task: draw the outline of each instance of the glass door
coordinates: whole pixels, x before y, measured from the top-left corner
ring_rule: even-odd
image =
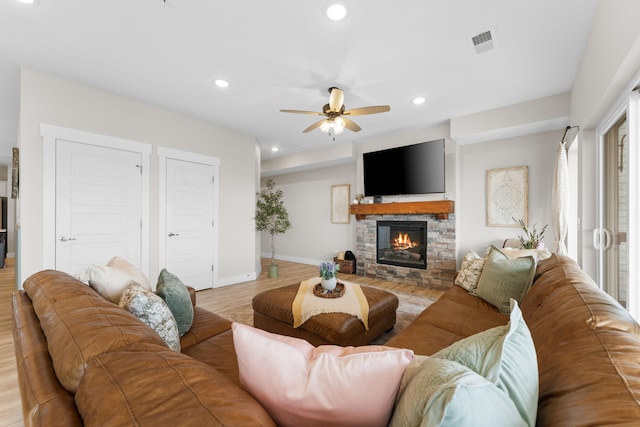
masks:
[[[602,228],[598,241],[602,254],[602,288],[625,307],[627,307],[628,297],[628,271],[629,263],[628,248],[629,216],[629,151],[627,117],[625,113],[605,134],[603,140],[603,167],[602,198],[603,202],[602,211]]]

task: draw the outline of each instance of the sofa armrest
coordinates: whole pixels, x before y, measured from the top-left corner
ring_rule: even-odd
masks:
[[[191,300],[193,306],[196,306],[196,292],[195,288],[188,286],[187,287],[187,288],[189,292]]]

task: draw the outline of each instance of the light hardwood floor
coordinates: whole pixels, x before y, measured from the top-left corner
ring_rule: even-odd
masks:
[[[11,296],[15,287],[15,271],[13,265],[13,259],[7,259],[7,264],[5,268],[0,270],[0,427],[23,427],[19,390],[18,387],[11,326]],[[263,291],[292,284],[317,275],[317,266],[281,261],[277,261],[280,267],[279,277],[272,279],[267,277],[268,266],[269,260],[262,260],[263,273],[256,280],[215,289],[197,292],[197,305],[214,312],[250,303],[254,295]],[[346,280],[390,290],[394,290],[406,293],[424,296],[436,299],[440,297],[443,292],[414,286],[358,276],[339,273],[339,277]]]

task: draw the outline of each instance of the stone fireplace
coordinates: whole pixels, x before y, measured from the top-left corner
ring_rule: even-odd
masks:
[[[455,218],[452,201],[420,202],[352,205],[351,213],[356,215],[356,242],[357,274],[363,276],[435,289],[447,289],[452,286],[456,271]],[[420,227],[424,227],[424,235],[420,236]],[[419,260],[422,249],[424,254],[424,260]]]

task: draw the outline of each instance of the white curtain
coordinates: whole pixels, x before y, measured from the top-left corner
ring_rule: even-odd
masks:
[[[554,236],[553,252],[564,255],[568,254],[565,243],[568,225],[569,209],[569,181],[567,156],[564,139],[559,145],[557,152],[558,153],[553,187],[552,200],[552,225]]]

